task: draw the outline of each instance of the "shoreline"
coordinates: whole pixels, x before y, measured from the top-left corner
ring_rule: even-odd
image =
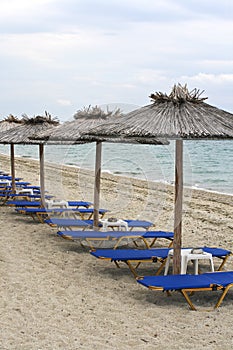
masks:
[[[148,181],[134,177],[127,176],[115,174],[108,172],[102,171],[101,176],[101,180],[108,180],[117,182],[130,181],[136,185],[144,187],[159,188],[168,188],[168,191],[174,193],[174,185],[166,182],[158,181]],[[83,168],[73,165],[66,165],[53,162],[45,162],[45,178],[50,176],[50,171],[53,170],[63,173],[67,174],[67,172],[73,173],[81,176],[83,175],[89,176],[94,179],[94,170],[87,169]],[[16,176],[20,176],[21,166],[27,164],[27,166],[32,164],[34,169],[38,168],[38,172],[36,180],[39,186],[39,160],[34,158],[28,157],[15,156],[16,172]],[[232,194],[210,190],[204,188],[200,188],[188,186],[184,186],[184,193],[186,194],[191,191],[191,192],[196,193],[197,196],[203,195],[212,194],[221,197],[232,197],[233,201],[233,194]],[[6,171],[10,173],[10,157],[4,154],[0,154],[0,167],[3,163],[8,170]],[[17,162],[19,166],[19,168],[17,172]],[[149,186],[146,185],[149,184]]]
[[[147,181],[143,179],[135,177],[124,175],[119,174],[115,174],[108,170],[109,171],[102,170],[101,176],[104,177],[110,176],[129,179],[136,180],[143,182],[148,182],[156,184],[158,184],[166,186],[170,186],[174,189],[174,184],[166,182],[167,181],[153,180]],[[228,196],[233,197],[233,193],[230,193],[218,191],[213,190],[195,186],[184,185],[184,189],[194,191],[202,191],[215,194],[224,195]],[[61,168],[76,169],[76,171],[90,172],[94,172],[92,170],[84,168],[81,168],[75,165],[71,164],[61,164],[54,162],[52,162],[48,163],[48,161],[44,163],[46,164],[50,164],[50,166],[54,166],[56,168]],[[29,156],[21,156],[15,155],[15,159],[23,159],[39,163],[39,159],[33,158]],[[2,153],[0,153],[0,158],[4,156],[7,160],[11,158],[7,155]]]
[[[230,189],[224,190],[217,190],[203,187],[199,187],[194,185],[184,185],[184,188],[189,188],[193,190],[198,190],[220,194],[225,194],[233,197],[233,193],[229,192],[226,192]],[[129,173],[129,175],[121,173],[120,174],[112,172],[109,170],[102,170],[103,175],[104,174],[109,174],[115,176],[120,176],[124,178],[129,178],[136,179],[142,181],[148,181],[144,179],[133,175]],[[59,167],[63,166],[67,167],[80,169],[84,171],[92,171],[91,169],[85,168],[81,168],[74,164],[67,164],[52,162],[52,161],[49,163]],[[19,155],[15,155],[15,158],[19,158],[31,160],[36,161],[38,161],[38,158],[34,158],[30,156]],[[169,185],[174,186],[173,181],[169,182],[161,180],[150,180],[150,182],[157,183],[162,183],[166,185]],[[4,156],[8,157],[9,156],[4,153],[0,153],[0,158],[1,156],[5,157]],[[93,166],[94,168],[94,164],[93,162]]]

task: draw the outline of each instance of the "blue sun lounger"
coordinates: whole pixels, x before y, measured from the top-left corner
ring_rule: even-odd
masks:
[[[147,232],[143,234],[143,236],[146,240],[151,239],[152,239],[149,245],[150,248],[154,246],[154,245],[157,240],[158,239],[162,239],[162,238],[170,241],[170,243],[168,247],[169,248],[173,245],[174,233],[169,231],[147,231]]]
[[[74,207],[70,208],[54,208],[50,209],[44,208],[32,208],[18,207],[17,206],[16,211],[22,214],[28,214],[32,217],[34,221],[39,220],[39,222],[44,223],[46,219],[47,220],[53,216],[60,215],[64,215],[68,214],[69,216],[72,215],[77,219],[77,216],[81,216],[80,217],[83,221],[88,214],[87,220],[90,220],[93,215],[95,209],[91,208],[78,208]],[[103,209],[99,209],[99,213],[102,219],[107,211],[109,210]]]
[[[1,191],[5,190],[6,191],[12,191],[12,187],[11,180],[5,179],[7,180],[0,180],[0,185]],[[28,182],[16,181],[15,184],[16,188],[26,188],[30,183]]]
[[[0,180],[10,180],[11,181],[12,180],[12,176],[8,175],[0,175]],[[15,178],[15,181],[19,181],[23,179],[21,178],[17,178],[19,177]]]
[[[16,188],[23,188],[23,189],[27,188],[28,184],[29,186],[30,184],[29,182],[17,181],[15,183]],[[9,181],[5,183],[5,186],[4,183],[5,182],[1,181],[0,186],[1,188],[5,188],[6,192],[8,190],[12,191],[12,184],[8,182],[11,180],[6,180]]]
[[[128,225],[129,230],[133,230],[133,229],[138,227],[139,228],[144,228],[142,229],[147,230],[151,227],[155,225],[152,222],[144,220],[132,220],[124,219],[124,221],[126,221]]]
[[[63,238],[75,241],[77,240],[79,241],[86,240],[92,250],[94,248],[92,242],[95,241],[111,241],[113,244],[114,250],[122,243],[126,240],[132,240],[136,244],[136,240],[142,240],[147,248],[149,248],[151,243],[148,242],[148,239],[153,239],[153,242],[159,238],[168,239],[171,243],[174,235],[172,232],[152,231],[147,232],[143,231],[58,231],[57,234]],[[102,251],[104,252],[107,250],[105,249]],[[145,249],[148,250],[150,249]]]
[[[10,193],[11,194],[7,194],[7,201],[15,201],[26,200],[30,201],[34,199],[34,200],[38,200],[41,199],[41,194],[39,193],[30,194],[28,193],[20,193],[16,194]],[[45,197],[46,199],[50,199],[53,197],[50,195],[46,195]],[[11,198],[13,199],[10,199]],[[25,199],[26,198],[28,199]]]
[[[147,276],[137,279],[137,282],[151,290],[160,291],[167,291],[170,295],[170,291],[177,291],[181,292],[184,297],[192,310],[197,310],[190,298],[190,295],[187,293],[192,293],[199,291],[216,291],[221,290],[222,292],[214,307],[217,308],[221,305],[222,302],[229,290],[233,285],[233,271],[224,272],[219,272],[204,273],[199,275],[177,275],[155,276]]]
[[[35,201],[15,200],[10,200],[6,202],[6,205],[18,207],[41,207],[42,205],[43,204],[39,201]],[[89,208],[92,204],[91,202],[83,201],[68,201],[68,205],[74,207],[82,207]]]
[[[29,191],[33,190],[33,194],[40,194],[40,188],[39,186],[31,185],[27,182],[16,182],[16,189],[29,190]],[[7,201],[9,197],[14,197],[18,196],[16,194],[12,192],[12,187],[11,185],[3,186],[4,183],[2,182],[0,182],[0,190],[3,197],[5,195]]]
[[[31,182],[21,181],[16,181],[15,185],[17,186],[15,187],[23,187],[23,188],[31,184],[29,183]],[[11,188],[11,186],[8,187]]]
[[[93,203],[85,201],[68,201],[68,205],[74,207],[78,207],[76,208],[83,207],[88,208],[93,205]]]
[[[28,189],[32,189],[36,191],[39,191],[40,193],[40,186],[34,185],[28,184],[30,185],[25,185],[24,189],[25,188]]]
[[[19,194],[14,194],[10,191],[6,191],[5,193],[1,193],[0,196],[1,197],[3,201],[3,205],[7,205],[6,204],[8,201],[20,201],[18,200],[30,201],[35,200],[33,201],[38,201],[41,199],[41,195],[39,192],[32,194],[27,193]],[[51,196],[46,196],[46,200],[47,199],[51,198]]]
[[[140,263],[145,262],[150,262],[155,263],[159,262],[161,264],[156,272],[156,275],[160,274],[162,270],[165,265],[167,257],[169,252],[169,248],[155,248],[151,249],[100,249],[94,250],[90,253],[95,257],[104,260],[113,261],[119,268],[119,262],[124,262],[128,266],[135,277],[138,277],[137,269]],[[211,253],[213,258],[214,257],[222,260],[221,264],[218,268],[218,271],[222,270],[224,265],[228,259],[232,254],[231,251],[220,248],[202,247],[202,250],[207,253]],[[142,236],[146,239],[147,237],[147,233]]]
[[[80,220],[70,219],[65,219],[53,218],[55,219],[51,219],[45,220],[45,223],[49,224],[51,226],[56,227],[56,225],[60,231],[63,227],[66,230],[71,230],[73,226],[74,227],[83,227],[83,228],[87,227],[92,228],[93,226],[93,220],[83,220],[83,224]],[[147,221],[141,220],[143,221],[137,220],[123,220],[127,222],[130,231],[131,230],[135,228],[142,228],[146,230],[148,230],[152,225],[153,227],[153,223]],[[103,227],[101,223],[99,223],[99,227]],[[114,227],[114,222],[113,225]]]
[[[8,200],[5,204],[9,206],[22,207],[41,207],[42,205],[41,201],[38,200],[38,201],[19,200]]]
[[[79,227],[83,229],[84,230],[87,228],[91,229],[93,225],[93,220],[88,220],[70,219],[66,219],[54,218],[50,218],[52,219],[47,219],[43,221],[52,227],[57,227],[59,231],[62,227],[63,228],[66,230],[72,230],[72,227]]]

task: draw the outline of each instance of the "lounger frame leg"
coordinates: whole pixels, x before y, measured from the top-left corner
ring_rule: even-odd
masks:
[[[136,272],[135,268],[133,266],[130,262],[131,261],[126,261],[126,263],[128,266],[130,270],[136,279],[137,278],[139,277],[137,273]]]
[[[139,278],[140,276],[136,271],[143,261],[144,262],[151,262],[151,259],[147,259],[149,260],[133,260],[133,263],[137,265],[135,267],[131,262],[131,260],[124,261],[129,268],[135,278]],[[157,261],[161,263],[161,265],[157,271],[156,270],[156,275],[159,275],[161,270],[162,270],[165,263],[164,259],[157,259]],[[120,268],[119,264],[118,262],[114,260],[115,265],[119,268]],[[104,260],[108,260],[110,259],[106,259]],[[94,248],[93,250],[95,250]]]
[[[196,307],[195,307],[187,293],[190,292],[191,294],[189,295],[193,295],[195,293],[193,292],[204,291],[211,291],[214,289],[211,287],[207,287],[209,288],[198,288],[186,289],[182,289],[181,292],[190,306],[191,310],[197,310]],[[222,289],[221,287],[218,287],[217,290]]]
[[[191,309],[191,310],[195,311],[197,310],[193,303],[192,302],[189,296],[188,295],[186,290],[181,290],[181,292],[184,297],[189,305]]]
[[[34,216],[35,215],[31,214],[30,215],[35,223],[36,221],[37,223],[37,221]]]
[[[116,261],[114,261],[114,262],[118,269],[119,267],[120,269],[120,266],[118,262]]]
[[[159,238],[155,237],[157,238],[153,238],[151,242],[149,243],[148,244],[149,248],[152,248],[157,240]],[[173,244],[173,239],[168,238],[168,239],[170,242],[168,246],[168,248],[171,248]]]
[[[229,254],[224,257],[219,258],[223,260],[221,264],[218,268],[217,271],[221,271],[226,262],[230,256],[231,255],[233,254]]]
[[[49,216],[47,214],[43,213],[37,213],[36,215],[40,223],[44,224],[44,220],[47,219],[49,219]]]
[[[215,305],[214,309],[215,308],[218,308],[221,304],[229,290],[233,285],[233,284],[231,284],[227,285],[223,290],[223,293],[222,294]]]
[[[164,267],[166,263],[167,258],[165,259],[157,259],[157,262],[158,260],[161,264],[157,271],[156,270],[156,275],[160,275],[160,274]]]

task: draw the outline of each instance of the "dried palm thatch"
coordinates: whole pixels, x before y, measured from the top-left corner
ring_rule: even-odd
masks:
[[[4,118],[4,120],[0,121],[0,132],[2,132],[18,126],[22,123],[22,120],[18,119],[17,117],[12,115],[11,113],[8,117]]]
[[[197,103],[207,99],[207,97],[201,97],[202,93],[203,94],[204,90],[200,91],[199,89],[194,89],[190,91],[188,89],[186,84],[182,87],[179,83],[178,85],[174,85],[174,86],[170,94],[168,95],[165,93],[160,92],[152,93],[150,97],[155,101],[161,101],[159,102],[167,101],[171,101],[174,103],[180,104],[186,102],[184,101],[197,102]]]
[[[82,109],[78,111],[74,114],[74,120],[66,122],[59,126],[46,132],[39,133],[33,138],[38,140],[55,141],[70,141],[75,143],[84,142],[82,139],[82,134],[87,132],[94,127],[104,120],[107,120],[110,116],[114,117],[119,117],[122,115],[120,110],[112,111],[107,110],[105,113],[101,108],[97,106],[93,107],[89,106]],[[92,137],[92,139],[85,139],[86,142],[94,141]]]
[[[4,121],[11,123],[22,123],[22,120],[20,119],[18,119],[18,117],[11,114],[9,114],[9,116],[4,118],[3,122]]]
[[[104,111],[98,106],[93,107],[89,106],[75,113],[73,121],[63,123],[63,124],[57,127],[33,136],[33,139],[47,141],[56,143],[57,141],[64,142],[71,142],[75,144],[81,143],[98,141],[101,142],[105,141],[126,143],[129,142],[121,137],[114,139],[103,138],[90,136],[85,136],[89,131],[96,128],[100,124],[112,118],[114,120],[119,120],[123,117],[123,113],[119,108],[114,111]],[[141,139],[131,139],[130,142],[140,143],[163,144],[167,144],[168,142],[164,140],[158,142],[154,139]]]
[[[59,124],[57,117],[53,118],[46,110],[45,112],[45,116],[40,116],[38,115],[33,117],[29,117],[25,114],[22,115],[22,122],[25,124],[33,125],[34,124],[44,124],[46,123],[52,126],[55,126]]]
[[[122,113],[120,109],[116,109],[115,111],[110,111],[107,107],[107,111],[105,111],[98,106],[91,107],[91,105],[87,106],[89,107],[84,107],[83,110],[79,110],[73,115],[74,119],[79,119],[77,120],[83,119],[87,119],[85,118],[92,119],[97,119],[99,122],[101,119],[105,120],[110,117],[110,116],[115,118],[123,116],[122,115]]]
[[[50,129],[59,124],[59,122],[57,119],[53,119],[46,111],[45,116],[38,116],[30,118],[24,114],[20,125],[9,130],[0,133],[0,143],[23,144],[30,144],[32,143],[37,144],[36,140],[32,140],[29,138],[38,132],[44,131]]]
[[[182,86],[179,84],[174,86],[169,95],[158,92],[150,95],[153,103],[128,113],[116,121],[112,118],[98,126],[90,132],[89,136],[114,137],[156,137],[170,139],[216,139],[233,138],[233,114],[217,108],[204,102],[208,98],[200,96],[204,93],[196,89],[189,91],[186,85]]]

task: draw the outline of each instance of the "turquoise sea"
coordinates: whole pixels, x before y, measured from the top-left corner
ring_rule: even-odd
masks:
[[[233,141],[211,141],[184,141],[184,182],[186,186],[230,194],[233,194]],[[164,146],[121,144],[103,143],[102,159],[102,171],[106,171],[120,176],[121,175],[153,181],[160,181],[170,183],[174,183],[174,149],[175,143],[171,142],[170,146]],[[94,169],[95,157],[95,143],[79,145],[50,145],[45,147],[45,160],[51,162],[90,169]],[[38,145],[17,145],[15,148],[16,155],[31,158],[38,159]],[[0,153],[9,154],[9,145],[0,145]]]

